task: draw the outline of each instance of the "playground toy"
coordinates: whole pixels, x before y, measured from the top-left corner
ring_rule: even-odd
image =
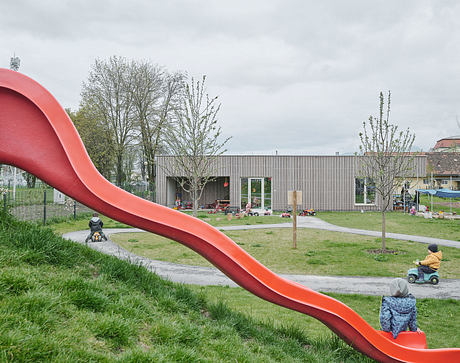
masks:
[[[94,232],[94,233],[91,238],[92,242],[100,242],[102,241],[102,237],[100,233],[98,231]]]
[[[230,214],[235,215],[240,213],[240,208],[236,206],[227,206],[224,211],[224,214]]]
[[[438,284],[439,282],[439,275],[437,271],[433,273],[429,274],[430,273],[424,273],[424,277],[423,281],[416,280],[418,279],[418,269],[416,268],[411,268],[410,270],[409,268],[407,275],[407,279],[409,283],[416,283],[414,282],[421,283],[430,283],[434,285]]]
[[[439,282],[439,276],[438,271],[436,271],[432,273],[425,273],[423,274],[424,278],[422,281],[418,280],[418,268],[411,268],[410,270],[409,268],[407,275],[407,279],[409,283],[430,283],[434,285],[438,284]],[[418,261],[414,261],[414,264],[418,266],[420,261],[416,260]]]
[[[299,214],[299,216],[314,216],[316,215],[316,211],[313,209],[303,209]]]
[[[223,233],[201,220],[140,198],[118,188],[102,177],[92,163],[74,126],[65,111],[48,91],[35,81],[17,72],[0,68],[0,163],[13,165],[35,175],[68,196],[116,220],[177,241],[189,247],[207,259],[238,284],[259,297],[276,304],[311,316],[321,321],[352,347],[380,362],[460,362],[460,348],[424,349],[420,347],[418,333],[408,332],[405,342],[394,341],[372,327],[352,309],[339,301],[279,276],[253,258]]]
[[[221,205],[216,199],[216,202],[212,204],[212,208],[209,212],[208,210],[208,214],[215,214],[220,212],[224,212],[226,209],[226,205]],[[225,214],[227,214],[226,212]]]

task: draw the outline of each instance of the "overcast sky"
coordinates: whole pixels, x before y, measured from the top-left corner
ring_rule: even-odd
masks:
[[[361,123],[378,112],[378,96],[380,91],[392,91],[392,112],[390,121],[403,129],[408,128],[416,134],[415,149],[427,151],[440,138],[460,134],[455,116],[460,117],[460,1],[389,0],[383,1],[288,1],[265,0],[261,1],[175,1],[141,0],[121,1],[16,0],[0,2],[0,67],[8,68],[13,53],[21,58],[20,71],[38,81],[54,95],[63,107],[78,109],[82,82],[87,79],[90,67],[96,58],[106,59],[114,55],[140,60],[147,59],[173,72],[181,70],[196,78],[206,75],[208,94],[219,97],[222,106],[219,116],[220,124],[226,136],[233,136],[227,148],[231,154],[286,154],[304,155],[346,153],[358,152]]]

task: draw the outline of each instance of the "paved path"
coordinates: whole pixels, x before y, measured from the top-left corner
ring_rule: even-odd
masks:
[[[88,246],[94,249],[143,266],[162,277],[175,282],[200,285],[238,286],[217,268],[183,265],[153,260],[135,255],[115,244],[110,239],[106,242],[89,243]],[[293,275],[279,274],[285,278],[295,281],[316,291],[371,295],[389,294],[388,287],[392,277],[348,277],[304,275]],[[440,283],[434,286],[430,284],[418,285],[410,285],[410,291],[418,298],[438,298],[445,299],[450,298],[460,300],[460,279],[441,279]],[[333,225],[314,217],[298,217],[298,228],[312,228],[359,234],[375,236],[380,236],[379,232],[345,228]],[[422,243],[437,243],[441,245],[460,248],[460,242],[430,238],[389,233],[387,237],[397,239],[410,240]],[[273,228],[292,228],[292,223],[285,223],[281,224],[232,226],[221,227],[218,229],[227,230]],[[64,234],[63,237],[83,244],[89,231],[77,231]],[[103,232],[110,238],[111,233],[144,232],[139,229],[123,229],[107,229]]]

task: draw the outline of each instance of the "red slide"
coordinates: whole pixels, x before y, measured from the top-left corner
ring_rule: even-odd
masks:
[[[406,333],[407,342],[392,339],[371,327],[365,320],[343,303],[294,282],[282,278],[268,269],[248,254],[224,234],[201,220],[139,198],[116,187],[101,176],[92,163],[76,130],[65,111],[48,91],[35,81],[19,73],[5,69],[0,69],[0,163],[14,165],[33,174],[72,198],[118,221],[161,235],[179,242],[199,253],[241,286],[259,297],[274,303],[309,315],[318,319],[354,348],[374,359],[383,362],[460,362],[460,348],[424,349],[414,343],[421,335],[414,333]]]

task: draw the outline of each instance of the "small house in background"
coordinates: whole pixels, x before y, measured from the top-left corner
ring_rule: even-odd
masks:
[[[53,202],[57,204],[64,204],[65,202],[65,194],[64,194],[58,190],[57,189],[53,189]]]
[[[420,152],[415,155],[425,158],[426,166],[425,165],[426,174],[419,174],[406,177],[405,189],[413,196],[416,189],[443,189],[460,190],[460,152]]]
[[[448,137],[438,140],[432,150],[432,152],[460,152],[460,136],[450,136],[452,137]]]
[[[460,190],[460,152],[433,152],[426,154],[427,158],[427,176],[426,185],[431,185],[433,189],[438,189],[445,188],[453,190]]]

